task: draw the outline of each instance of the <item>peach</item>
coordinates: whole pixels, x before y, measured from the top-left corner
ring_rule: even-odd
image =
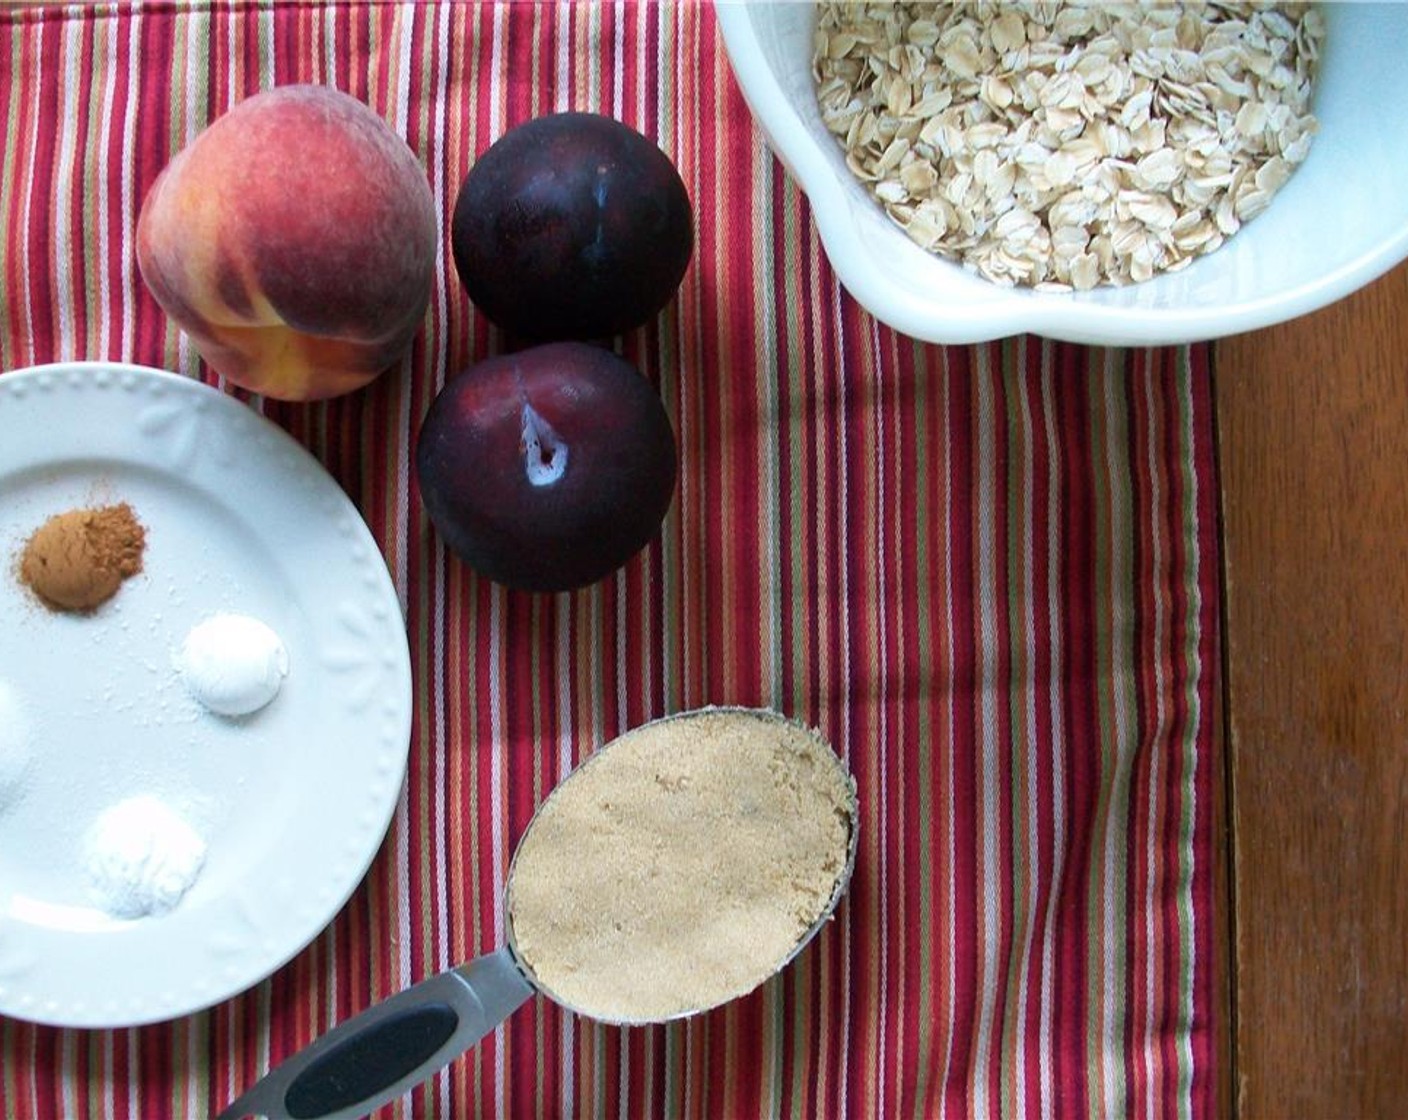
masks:
[[[215,121],[170,161],[145,198],[137,226],[137,259],[144,282],[171,319],[186,332],[206,362],[230,381],[257,393],[289,401],[327,398],[361,388],[401,358],[422,323],[432,282],[437,236],[434,204],[426,174],[410,149],[371,108],[349,95],[318,85],[294,85],[267,90],[239,103]]]

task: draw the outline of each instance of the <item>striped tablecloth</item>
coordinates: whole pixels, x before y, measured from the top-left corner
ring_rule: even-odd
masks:
[[[835,921],[783,976],[725,1009],[671,1027],[625,1030],[595,1026],[535,1000],[494,1037],[386,1113],[397,1116],[1212,1116],[1212,726],[1218,686],[1215,484],[1207,349],[1099,350],[1024,338],[964,349],[922,345],[878,325],[837,286],[802,198],[751,125],[707,5],[347,4],[287,3],[0,9],[0,369],[68,358],[122,358],[215,380],[145,292],[133,262],[133,226],[144,192],[172,153],[233,102],[263,87],[297,81],[327,82],[366,100],[406,138],[429,172],[444,236],[426,325],[405,363],[363,392],[315,406],[248,401],[307,445],[357,502],[380,543],[404,604],[416,679],[409,777],[389,835],[363,885],[328,929],[274,977],[205,1013],[144,1029],[80,1032],[0,1019],[0,1111],[7,1117],[203,1117],[337,1019],[498,943],[504,867],[532,811],[559,778],[607,737],[658,714],[712,702],[776,706],[820,727],[859,779],[863,839],[853,885]],[[676,161],[697,208],[698,249],[675,305],[622,347],[659,386],[682,446],[680,486],[660,539],[612,579],[570,596],[512,594],[474,577],[439,546],[408,472],[416,428],[440,384],[501,341],[468,304],[450,262],[447,219],[466,168],[510,124],[568,106],[611,113],[653,137]]]

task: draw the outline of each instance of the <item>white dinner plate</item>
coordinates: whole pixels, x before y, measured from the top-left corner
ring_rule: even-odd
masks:
[[[355,506],[315,459],[282,430],[239,401],[201,383],[160,371],[105,363],[72,363],[0,374],[0,1014],[63,1026],[127,1026],[172,1018],[210,1006],[261,981],[322,931],[357,886],[384,837],[405,777],[411,721],[410,659],[401,607],[380,551]],[[105,807],[142,794],[155,795],[186,818],[207,841],[205,863],[185,896],[167,913],[124,920],[107,914],[92,895],[82,838]],[[17,578],[17,559],[31,533],[54,513],[126,501],[147,531],[142,570],[90,616],[47,609]],[[290,671],[270,706],[242,720],[212,715],[189,694],[172,657],[194,624],[218,612],[248,614],[270,625],[287,646]]]

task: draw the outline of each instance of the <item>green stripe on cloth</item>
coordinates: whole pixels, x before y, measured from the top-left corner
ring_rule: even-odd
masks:
[[[609,737],[659,714],[708,703],[775,705],[822,729],[852,766],[860,791],[862,835],[854,881],[834,920],[785,973],[726,1009],[670,1026],[623,1030],[592,1024],[535,999],[480,1046],[382,1114],[389,1117],[1071,1117],[1211,1118],[1214,1110],[1212,935],[1212,715],[1218,674],[1216,492],[1207,347],[1107,351],[1023,337],[976,347],[926,346],[876,323],[841,288],[822,249],[808,203],[766,148],[732,79],[708,4],[302,4],[139,4],[0,10],[0,360],[5,370],[67,358],[107,358],[163,366],[226,388],[307,445],[350,494],[382,548],[405,610],[416,690],[408,780],[386,841],[360,888],[325,931],[274,976],[203,1014],[142,1029],[79,1033],[0,1017],[0,1112],[9,1117],[207,1117],[282,1058],[377,999],[500,943],[503,881],[517,837],[555,784]],[[458,186],[477,155],[514,123],[567,107],[609,113],[648,134],[675,160],[696,208],[696,254],[675,302],[618,347],[660,391],[681,447],[679,488],[658,540],[602,583],[566,596],[528,596],[487,584],[446,553],[418,501],[410,466],[417,427],[440,386],[505,341],[470,305],[454,272],[448,232]],[[259,88],[305,80],[352,90],[401,133],[428,171],[442,238],[425,326],[402,364],[357,394],[308,406],[264,400],[222,385],[150,299],[131,259],[136,210],[162,165],[210,120]]]

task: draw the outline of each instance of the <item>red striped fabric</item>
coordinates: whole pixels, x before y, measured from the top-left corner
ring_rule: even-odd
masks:
[[[684,1024],[629,1030],[601,1027],[534,1000],[492,1038],[383,1114],[396,1117],[559,1116],[1209,1117],[1213,1114],[1212,723],[1218,688],[1216,492],[1207,348],[1101,350],[1021,338],[975,347],[924,346],[877,324],[836,283],[803,198],[766,149],[731,78],[710,6],[660,4],[340,4],[277,2],[0,9],[0,370],[74,357],[136,360],[218,383],[142,288],[131,250],[141,197],[172,153],[237,100],[267,86],[310,80],[362,97],[402,134],[427,168],[444,236],[426,325],[403,364],[360,393],[312,406],[243,398],[306,444],[355,499],[382,548],[405,607],[416,686],[408,784],[385,843],[361,888],[323,934],[270,979],[207,1012],[144,1029],[78,1032],[0,1018],[0,1113],[8,1117],[202,1118],[334,1023],[411,983],[499,944],[503,877],[516,839],[552,785],[606,738],[656,715],[708,703],[772,705],[818,726],[847,758],[860,787],[862,841],[853,885],[835,920],[789,970],[747,998]],[[659,540],[612,578],[570,596],[513,594],[481,580],[445,553],[420,507],[409,465],[417,426],[439,386],[503,340],[469,305],[449,263],[448,214],[473,158],[512,123],[565,107],[608,112],[648,134],[676,161],[697,209],[698,249],[675,304],[620,346],[660,389],[682,448],[679,490]]]

